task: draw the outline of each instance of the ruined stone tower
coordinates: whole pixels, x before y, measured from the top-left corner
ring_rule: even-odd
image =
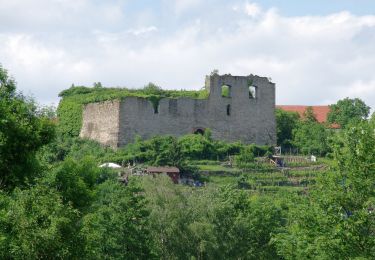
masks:
[[[266,78],[252,75],[248,76],[219,75],[215,74],[206,77],[206,87],[209,91],[209,97],[205,99],[179,98],[175,99],[169,98],[161,99],[156,110],[148,99],[137,97],[127,97],[122,99],[88,104],[84,107],[83,116],[83,122],[80,137],[92,139],[115,148],[133,141],[137,134],[144,139],[157,135],[168,135],[179,136],[187,134],[204,132],[208,127],[211,131],[214,139],[231,142],[238,141],[263,145],[267,144],[272,145],[276,143],[275,102],[275,85]]]

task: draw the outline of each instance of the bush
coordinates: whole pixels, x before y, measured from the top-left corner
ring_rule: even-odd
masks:
[[[239,154],[234,157],[234,160],[237,167],[242,168],[256,168],[255,157],[260,156],[265,156],[271,153],[272,147],[268,146],[259,146],[252,144],[251,145],[243,146]]]
[[[79,232],[77,223],[79,215],[78,211],[73,209],[70,205],[64,204],[61,199],[59,193],[47,186],[39,185],[26,190],[15,189],[11,196],[6,196],[0,192],[0,259],[53,259],[57,258],[64,259],[73,259],[78,258],[81,250],[80,246],[81,244],[77,234]]]

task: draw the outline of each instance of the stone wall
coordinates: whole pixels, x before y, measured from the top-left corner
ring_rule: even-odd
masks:
[[[120,101],[116,100],[112,100],[99,103],[93,103],[85,105],[83,112],[83,123],[80,134],[80,137],[95,140],[105,145],[113,147],[118,147],[119,139],[119,129],[120,107]]]
[[[206,78],[206,86],[210,92],[209,98],[203,100],[187,98],[170,99],[166,98],[160,100],[158,108],[156,112],[151,102],[144,98],[130,97],[125,98],[120,102],[116,101],[90,104],[84,108],[83,126],[81,132],[81,136],[96,140],[106,145],[117,147],[133,141],[136,135],[140,135],[144,140],[156,135],[169,135],[178,136],[195,132],[196,130],[210,128],[214,139],[223,140],[231,142],[240,141],[245,143],[268,144],[276,144],[275,103],[275,85],[266,78],[251,75],[246,77],[226,75],[213,75]],[[230,86],[230,97],[222,97],[222,85]],[[249,85],[256,87],[256,98],[249,98]]]

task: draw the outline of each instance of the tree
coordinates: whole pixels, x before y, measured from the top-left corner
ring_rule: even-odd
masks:
[[[336,141],[334,152],[335,164],[333,171],[322,175],[318,180],[316,187],[311,190],[308,198],[299,197],[294,203],[297,207],[291,207],[287,228],[284,233],[275,236],[275,242],[281,255],[287,259],[375,259],[375,253],[375,191],[374,187],[375,179],[375,169],[373,161],[375,156],[375,126],[365,121],[344,131]]]
[[[277,259],[275,246],[270,244],[271,236],[281,225],[283,216],[279,207],[272,201],[265,198],[255,197],[250,198],[247,193],[231,187],[197,189],[186,191],[171,183],[167,176],[143,179],[146,197],[150,201],[147,205],[150,211],[150,229],[159,257],[169,259]]]
[[[241,168],[246,166],[247,165],[255,162],[255,145],[250,145],[246,146],[242,149],[241,150],[240,154],[236,155],[235,158],[235,162],[236,166]]]
[[[357,122],[367,118],[370,111],[370,107],[365,104],[361,99],[357,98],[353,99],[346,98],[338,101],[337,103],[330,106],[330,111],[328,115],[328,123],[335,123],[339,124],[343,129],[351,122]]]
[[[293,132],[293,131],[297,126],[297,122],[298,124],[299,117],[298,113],[285,111],[281,109],[276,109],[277,141],[278,146],[288,147],[292,146]]]
[[[54,187],[61,195],[63,202],[67,204],[71,204],[75,208],[82,210],[88,207],[93,202],[94,191],[95,185],[100,178],[101,173],[107,169],[103,168],[99,168],[96,163],[92,158],[86,157],[78,161],[69,158],[61,163],[56,165],[41,181],[51,187]]]
[[[159,86],[151,82],[149,83],[145,86],[144,87],[142,90],[143,93],[150,95],[162,95],[163,93],[163,89]]]
[[[181,147],[182,152],[185,157],[191,159],[211,159],[215,158],[215,154],[214,154],[212,142],[209,138],[210,138],[209,133],[207,134],[205,133],[204,135],[196,134],[192,134],[183,136],[179,138],[178,142]]]
[[[27,180],[32,180],[37,172],[37,162],[35,158],[35,154],[39,148],[48,143],[54,138],[55,130],[54,124],[49,118],[42,116],[38,116],[38,109],[34,102],[17,93],[15,81],[8,76],[7,71],[0,66],[0,188],[12,189],[17,185],[23,185]]]
[[[303,121],[310,122],[317,122],[316,116],[312,107],[310,106],[308,106],[305,110],[303,114]]]
[[[329,150],[328,139],[330,131],[321,124],[313,121],[305,121],[300,121],[297,126],[293,131],[293,139],[292,144],[299,149],[302,153],[307,154],[325,155]]]
[[[85,241],[85,252],[87,259],[148,259],[152,258],[152,251],[153,247],[147,227],[148,221],[148,212],[145,208],[145,201],[138,186],[130,182],[127,187],[114,180],[108,180],[97,187],[95,201],[91,207],[88,214],[84,216],[83,221],[82,236]]]
[[[375,112],[374,112],[371,117],[370,120],[371,123],[375,125]]]
[[[17,188],[8,196],[0,192],[0,259],[75,259],[79,257],[82,245],[77,235],[79,231],[77,224],[79,213],[70,206],[63,204],[62,200],[57,192],[49,187],[44,185],[38,185],[24,191]]]

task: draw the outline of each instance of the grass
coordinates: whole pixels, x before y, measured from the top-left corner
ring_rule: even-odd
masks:
[[[210,176],[207,178],[209,183],[210,184],[221,186],[228,185],[233,185],[237,186],[238,184],[238,180],[236,177],[230,176]]]
[[[226,167],[221,165],[195,165],[200,169],[198,170],[205,171],[226,172],[238,172],[239,170],[235,168]]]

